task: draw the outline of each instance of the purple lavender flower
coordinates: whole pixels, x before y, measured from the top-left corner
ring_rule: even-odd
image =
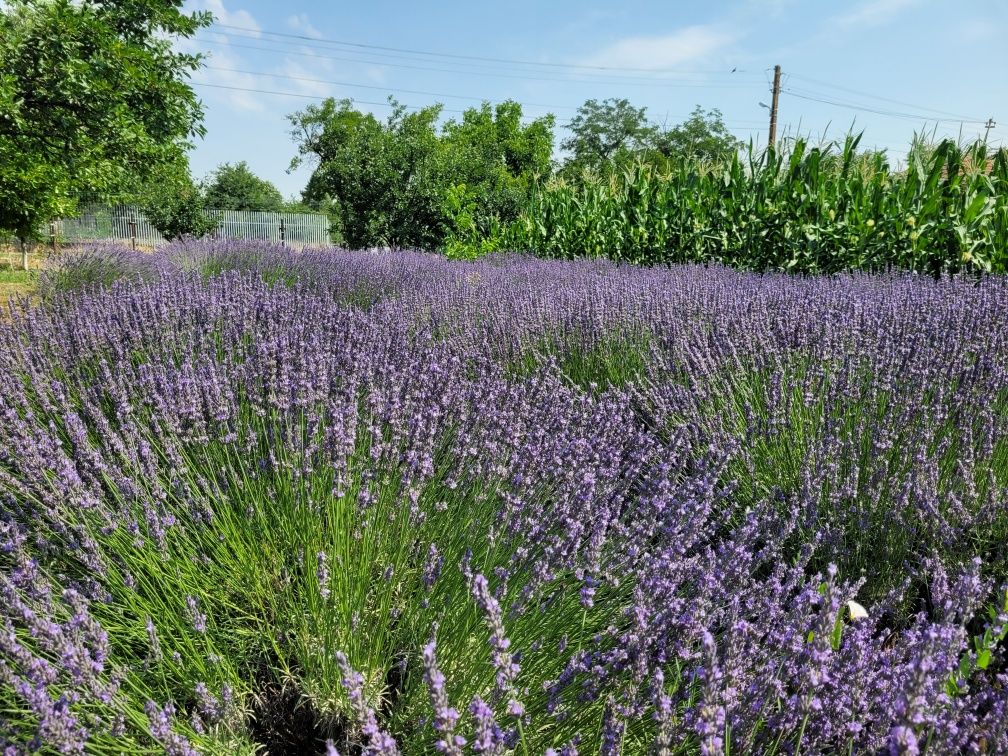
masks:
[[[194,630],[199,633],[206,633],[206,623],[207,619],[206,614],[199,610],[199,602],[197,598],[191,595],[186,597],[186,605],[189,617]]]
[[[0,736],[18,749],[79,750],[104,743],[127,752],[156,734],[162,747],[186,748],[172,736],[199,727],[211,742],[242,709],[218,683],[239,679],[222,627],[273,635],[287,668],[311,671],[329,643],[351,634],[398,655],[439,622],[424,676],[399,670],[403,686],[426,685],[435,716],[403,732],[435,731],[443,749],[502,754],[520,746],[599,752],[651,732],[658,754],[686,742],[699,751],[765,752],[999,752],[1008,749],[1008,685],[1003,666],[1006,484],[1008,285],[1003,278],[934,280],[900,274],[806,278],[745,274],[715,266],[642,269],[599,261],[553,262],[505,255],[462,264],[422,253],[321,250],[295,254],[271,245],[189,240],[140,260],[109,251],[109,265],[150,265],[149,274],[73,294],[52,292],[43,308],[16,310],[0,328],[0,696],[10,711]],[[391,729],[418,691],[381,691],[386,668],[369,669],[367,682],[342,659],[351,745],[370,753],[395,752]],[[205,659],[186,659],[183,644],[164,652],[163,588],[178,590],[177,569],[191,575],[192,586],[173,595],[206,643]],[[317,538],[342,537],[347,549],[314,556],[320,595],[331,600],[337,575],[351,592],[322,617],[306,616],[301,588]],[[152,703],[150,731],[120,713],[137,702],[124,670],[134,670],[151,700],[193,702],[184,716]],[[488,625],[490,664],[475,663],[460,639],[471,637],[472,597]],[[456,670],[470,704],[461,716],[450,706],[440,668]],[[231,546],[246,550],[264,535],[255,575],[235,575]],[[210,665],[213,675],[194,689],[158,665],[167,655],[176,671]],[[110,642],[102,623],[139,631]],[[288,534],[262,533],[276,521]]]
[[[506,740],[504,731],[500,728],[490,707],[478,696],[474,697],[468,709],[475,720],[474,738],[470,746],[475,753],[496,756],[505,752],[505,746]]]
[[[437,647],[433,640],[423,648],[424,681],[427,687],[434,713],[434,729],[440,736],[434,747],[440,752],[457,756],[462,755],[462,748],[466,743],[465,738],[455,733],[454,729],[459,717],[458,711],[450,706],[445,687],[445,678],[437,666],[435,652]]]
[[[347,694],[351,710],[366,742],[364,753],[370,756],[397,756],[399,752],[396,741],[387,733],[379,727],[374,711],[366,702],[363,676],[351,667],[347,658],[343,652],[337,652],[335,657],[342,676],[342,684]]]
[[[329,583],[330,575],[327,563],[327,558],[325,552],[319,551],[317,554],[317,560],[316,575],[318,582],[321,597],[325,600],[329,599],[330,593]]]
[[[197,752],[185,737],[173,731],[172,722],[175,712],[174,706],[170,701],[160,708],[154,701],[146,701],[145,710],[148,718],[150,734],[164,749],[171,756],[198,756]]]

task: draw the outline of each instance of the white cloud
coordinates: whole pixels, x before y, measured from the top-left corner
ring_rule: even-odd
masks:
[[[618,41],[580,62],[584,65],[648,69],[670,68],[687,63],[693,63],[703,59],[734,41],[737,35],[724,29],[708,25],[688,26],[667,35],[628,37]]]
[[[877,26],[888,22],[905,10],[915,5],[919,4],[920,0],[866,0],[849,12],[833,17],[829,22],[846,27],[859,26]]]
[[[313,26],[309,20],[307,13],[293,15],[288,17],[286,22],[288,27],[307,36],[315,38],[322,38],[323,36],[321,32]]]

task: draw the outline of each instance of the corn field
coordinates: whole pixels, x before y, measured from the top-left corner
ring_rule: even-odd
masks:
[[[683,163],[664,172],[647,165],[636,165],[603,178],[588,178],[580,182],[551,181],[535,193],[528,207],[505,232],[507,246],[554,258],[602,257],[641,264],[718,263],[749,269],[817,273],[898,268],[934,274],[959,271],[996,272],[1008,271],[1008,157],[1003,150],[991,156],[981,142],[964,148],[949,140],[932,147],[915,142],[903,169],[892,168],[883,153],[858,153],[859,136],[849,136],[842,144],[814,145],[799,138],[786,150],[738,155],[722,167]]]

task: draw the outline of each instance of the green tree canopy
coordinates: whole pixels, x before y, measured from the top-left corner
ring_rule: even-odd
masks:
[[[236,164],[223,163],[206,179],[204,200],[207,207],[216,210],[232,210],[277,212],[283,209],[285,204],[281,193],[272,183],[255,175],[244,160]]]
[[[645,107],[635,108],[627,99],[610,98],[600,102],[592,98],[579,107],[575,116],[567,125],[571,135],[561,143],[561,147],[571,153],[567,165],[577,170],[586,168],[597,169],[627,153],[635,153],[651,147],[656,133],[656,127],[648,122]]]
[[[466,110],[460,121],[451,120],[445,124],[442,140],[446,148],[446,173],[442,182],[447,188],[443,210],[446,217],[446,244],[459,246],[470,245],[474,239],[492,236],[501,225],[517,218],[536,182],[547,179],[552,170],[552,157],[554,120],[552,114],[523,125],[521,105],[507,100],[493,107],[488,103]]]
[[[150,181],[137,192],[135,199],[146,217],[165,238],[171,240],[187,236],[204,236],[215,229],[218,222],[207,214],[205,199],[199,187],[192,179],[187,162],[180,160],[164,167],[156,181]]]
[[[314,207],[331,206],[347,245],[357,248],[371,246],[417,246],[433,249],[439,241],[440,197],[434,178],[441,151],[435,128],[441,106],[434,106],[412,113],[397,104],[385,122],[354,109],[351,100],[329,98],[319,105],[312,105],[290,116],[299,153],[292,163],[292,168],[309,159],[316,166],[304,193],[304,200]]]
[[[291,166],[310,160],[315,168],[302,197],[310,206],[329,210],[349,247],[361,247],[381,245],[443,249],[447,239],[460,232],[490,225],[491,219],[506,223],[516,216],[536,176],[549,174],[553,125],[552,115],[523,125],[521,107],[514,101],[468,109],[460,119],[438,127],[441,105],[434,105],[412,113],[392,99],[393,111],[385,122],[355,109],[351,100],[328,100],[291,115],[292,135],[299,151]]]
[[[183,157],[188,139],[203,133],[201,105],[185,78],[199,66],[200,56],[176,52],[172,43],[179,37],[189,37],[212,20],[209,13],[182,13],[183,0],[7,0],[0,15],[0,230],[28,237],[50,217],[71,211],[80,195],[113,200],[155,176],[166,166],[174,166]]]
[[[698,105],[686,121],[668,128],[649,122],[644,107],[635,107],[627,99],[608,99],[603,101],[587,100],[567,125],[571,135],[560,144],[569,154],[561,170],[566,179],[577,179],[586,169],[596,174],[607,173],[616,167],[635,162],[650,163],[665,167],[673,160],[694,160],[710,163],[721,163],[736,153],[743,146],[728,129],[718,109],[705,110]]]
[[[653,149],[668,159],[683,158],[705,162],[723,162],[741,149],[743,145],[728,129],[724,122],[721,111],[715,108],[707,111],[697,105],[687,120],[682,123],[665,130],[656,130],[652,144]]]

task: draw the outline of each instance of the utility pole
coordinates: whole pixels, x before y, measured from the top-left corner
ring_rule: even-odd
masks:
[[[986,145],[988,138],[990,129],[994,128],[996,125],[996,123],[992,117],[987,120],[985,127],[985,137],[984,142]]]
[[[777,126],[778,106],[780,90],[781,70],[781,65],[775,65],[774,70],[774,75],[771,107],[770,112],[769,137],[768,144],[768,149],[775,149],[776,145],[776,134]]]

